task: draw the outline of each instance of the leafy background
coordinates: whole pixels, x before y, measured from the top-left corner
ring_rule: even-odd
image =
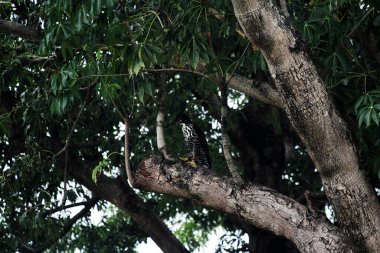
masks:
[[[46,211],[59,207],[64,191],[65,163],[61,156],[56,155],[68,139],[72,126],[76,126],[71,136],[68,155],[87,162],[94,171],[114,177],[121,175],[124,179],[122,118],[127,112],[130,116],[130,143],[132,168],[136,168],[143,158],[158,153],[155,142],[155,119],[158,109],[160,88],[167,86],[168,94],[165,101],[166,124],[165,133],[170,153],[182,156],[185,152],[179,127],[174,123],[178,112],[187,111],[208,136],[214,170],[221,175],[229,175],[221,152],[220,126],[217,122],[218,109],[210,98],[219,91],[211,76],[223,76],[233,72],[251,78],[267,77],[269,73],[261,53],[250,48],[248,41],[237,32],[238,28],[230,1],[223,0],[195,1],[118,1],[108,0],[74,1],[68,0],[46,1],[23,1],[0,2],[0,19],[21,23],[36,29],[40,35],[38,43],[0,33],[0,95],[0,160],[1,164],[0,185],[0,248],[5,252],[13,252],[20,249],[22,243],[35,247],[58,235],[70,217],[64,210],[53,215]],[[330,94],[360,147],[362,160],[375,186],[380,187],[380,130],[379,47],[380,7],[378,1],[317,1],[303,1],[289,0],[287,3],[291,21],[310,48],[310,54]],[[174,234],[192,251],[206,243],[211,231],[220,225],[226,229],[226,234],[221,238],[217,252],[247,252],[247,243],[239,240],[243,232],[230,218],[218,212],[204,209],[191,202],[157,194],[138,192],[166,222],[177,223],[175,217],[184,217]],[[48,252],[63,251],[72,252],[76,249],[92,252],[133,252],[136,245],[147,238],[127,215],[100,200],[95,207],[106,214],[101,223],[95,227],[87,214],[62,238],[50,248]],[[321,192],[320,180],[301,143],[295,138],[293,156],[281,169],[282,192],[294,198],[301,196],[305,190]],[[232,107],[229,117],[229,128],[234,129],[237,121],[249,106],[254,105],[265,112],[265,129],[280,137],[287,132],[282,112],[231,90],[228,101]],[[69,178],[67,188],[67,204],[89,200],[92,194],[82,186]],[[233,154],[242,174],[246,174],[241,151],[235,144]],[[214,10],[224,15],[222,21],[209,11]],[[191,71],[161,71],[172,67]],[[329,203],[322,201],[320,209],[324,212]],[[195,72],[201,65],[205,68],[202,75]]]

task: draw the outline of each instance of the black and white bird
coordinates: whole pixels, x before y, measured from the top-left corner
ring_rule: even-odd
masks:
[[[186,146],[191,153],[191,162],[195,163],[196,166],[200,165],[210,169],[211,163],[209,153],[208,145],[205,136],[199,127],[192,122],[189,117],[185,114],[178,115],[178,120],[181,125],[185,143]]]

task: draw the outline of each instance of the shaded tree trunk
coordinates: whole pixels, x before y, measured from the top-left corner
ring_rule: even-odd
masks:
[[[275,189],[282,193],[285,187],[282,178],[283,169],[286,167],[287,153],[284,144],[284,136],[289,136],[289,130],[288,121],[283,118],[278,122],[280,130],[283,134],[275,133],[273,123],[271,108],[256,101],[252,100],[240,111],[238,112],[236,124],[230,132],[232,142],[238,149],[240,156],[240,160],[244,170],[244,177],[247,182],[251,182]],[[299,252],[290,241],[279,237],[264,230],[252,226],[248,229],[243,229],[249,234],[250,248],[250,252],[261,253],[276,253],[278,252],[289,253]]]
[[[234,6],[235,14],[240,24],[250,41],[261,49],[263,53],[284,105],[287,114],[293,126],[305,145],[321,176],[325,192],[333,207],[339,222],[346,234],[362,253],[364,248],[369,252],[378,252],[380,237],[380,206],[374,191],[360,168],[358,153],[352,142],[350,134],[344,122],[337,112],[329,97],[320,77],[306,52],[306,45],[284,17],[280,15],[278,10],[272,1],[253,0],[245,1],[232,1]]]

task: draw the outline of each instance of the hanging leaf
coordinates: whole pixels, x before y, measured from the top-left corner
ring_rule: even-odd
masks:
[[[193,35],[192,44],[192,53],[190,59],[189,58],[190,66],[194,69],[196,69],[197,66],[199,61],[200,55],[199,48],[197,44],[194,36]]]

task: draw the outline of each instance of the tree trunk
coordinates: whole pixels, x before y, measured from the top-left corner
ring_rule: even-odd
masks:
[[[232,1],[234,6],[235,14],[245,33],[252,43],[261,49],[263,53],[284,105],[287,114],[292,124],[305,145],[321,176],[325,192],[333,207],[338,221],[351,241],[362,253],[365,249],[369,252],[378,252],[380,239],[380,206],[374,191],[360,168],[358,154],[346,125],[338,114],[328,95],[323,83],[309,57],[306,52],[305,44],[289,23],[279,12],[272,1],[262,0],[247,0],[245,1]]]
[[[267,187],[248,184],[241,186],[237,186],[231,178],[221,178],[209,175],[208,171],[198,167],[196,168],[189,167],[180,161],[176,162],[167,162],[163,161],[158,157],[152,157],[143,161],[140,165],[135,176],[135,182],[136,186],[143,190],[152,191],[176,196],[191,199],[203,205],[231,214],[236,215],[255,226],[291,240],[301,252],[314,252],[318,253],[327,252],[353,252],[348,245],[343,239],[343,235],[333,226],[324,220],[316,219],[308,215],[306,207],[291,199]]]

